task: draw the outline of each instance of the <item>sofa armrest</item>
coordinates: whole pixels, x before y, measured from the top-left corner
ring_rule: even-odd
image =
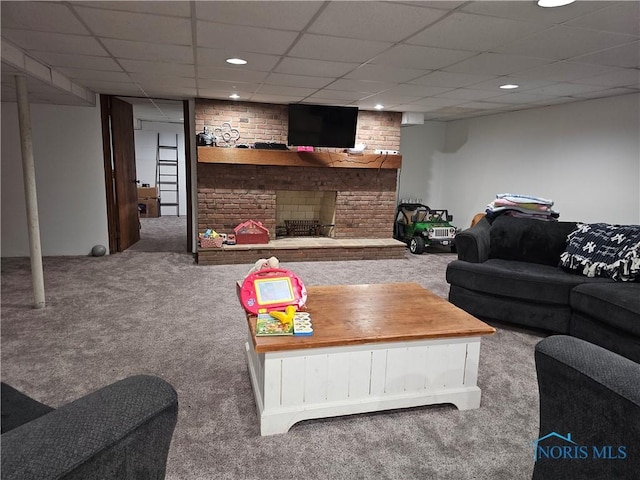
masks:
[[[640,364],[597,346],[576,338],[560,335],[548,337],[537,344],[535,353],[540,399],[540,428],[534,451],[536,459],[533,476],[534,480],[566,478],[633,478],[640,469],[640,456],[637,449],[640,444]],[[555,451],[549,449],[555,445],[560,446]],[[566,438],[554,437],[553,432]]]
[[[473,263],[481,263],[487,260],[489,256],[490,246],[490,233],[491,223],[484,217],[472,227],[457,233],[455,238],[458,255],[457,259]]]
[[[1,435],[2,480],[39,478],[44,479],[160,479],[165,477],[166,460],[177,417],[178,405],[176,392],[169,384],[160,378],[149,376],[133,376],[107,386]]]

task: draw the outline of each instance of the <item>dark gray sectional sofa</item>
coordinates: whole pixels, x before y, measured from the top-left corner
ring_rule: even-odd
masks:
[[[640,284],[637,280],[632,282],[618,282],[606,277],[590,277],[559,267],[560,257],[567,245],[567,236],[576,229],[576,222],[551,222],[501,215],[490,223],[486,218],[456,236],[458,259],[448,265],[446,278],[450,286],[449,301],[483,320],[509,323],[581,338],[640,363]]]

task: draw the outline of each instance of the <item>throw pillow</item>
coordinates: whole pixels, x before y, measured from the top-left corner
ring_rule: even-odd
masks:
[[[489,258],[494,258],[535,263],[553,266],[557,266],[561,255],[566,247],[567,236],[576,228],[576,222],[568,222],[546,221],[536,219],[520,218],[502,215],[493,221],[490,231],[490,247]]]
[[[601,276],[611,278],[616,281],[633,281],[640,277],[640,225],[612,225],[601,223],[594,224],[580,224],[568,237],[567,247],[560,257],[560,266],[577,272],[589,277]]]

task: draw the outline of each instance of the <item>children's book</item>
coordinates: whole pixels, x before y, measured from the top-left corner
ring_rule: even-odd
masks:
[[[310,315],[305,312],[297,312],[294,317],[292,323],[286,324],[268,314],[258,314],[256,325],[256,336],[281,336],[285,335],[308,336],[313,334],[313,330]]]
[[[293,325],[292,323],[286,324],[271,316],[268,314],[258,314],[256,326],[256,336],[266,336],[289,335],[294,335]]]

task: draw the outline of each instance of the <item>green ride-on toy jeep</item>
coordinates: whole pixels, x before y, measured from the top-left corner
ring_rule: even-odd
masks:
[[[447,210],[441,209],[434,210],[425,205],[418,203],[401,203],[397,206],[393,235],[395,239],[406,242],[412,254],[422,254],[427,246],[436,245],[449,246],[452,252],[456,252],[455,237],[457,229],[450,223],[453,218]]]

